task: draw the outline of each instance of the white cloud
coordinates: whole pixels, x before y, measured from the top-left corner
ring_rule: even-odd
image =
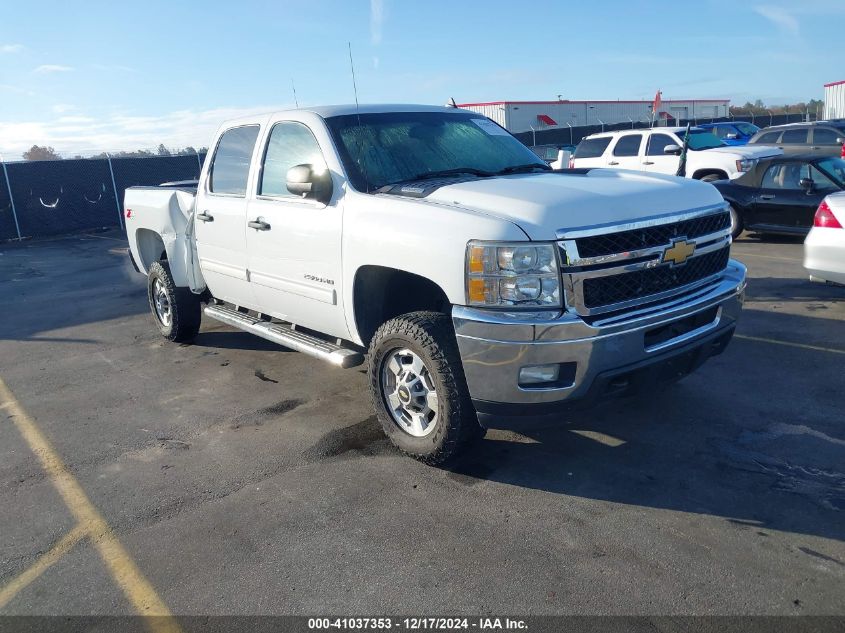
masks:
[[[75,105],[60,103],[52,106],[52,111],[57,114],[62,114],[66,113],[75,109]]]
[[[20,44],[4,44],[0,46],[0,53],[6,53],[8,54],[21,52],[24,47]]]
[[[8,84],[0,84],[0,92],[9,92],[17,94],[21,94],[34,97],[35,93],[29,90],[16,86]]]
[[[0,152],[8,157],[18,156],[33,144],[53,146],[63,155],[68,155],[156,148],[161,142],[168,147],[194,146],[198,148],[209,144],[215,131],[223,121],[241,116],[291,108],[293,103],[249,108],[220,108],[202,111],[184,110],[157,116],[139,116],[121,113],[95,119],[81,114],[72,116],[61,116],[49,121],[0,122]]]
[[[40,74],[56,73],[65,72],[69,72],[75,70],[71,67],[62,65],[49,64],[41,65],[34,69],[34,72]]]
[[[370,22],[371,40],[373,45],[380,45],[382,38],[383,25],[385,19],[384,0],[370,0]]]
[[[779,28],[792,34],[798,34],[800,29],[799,22],[793,13],[782,7],[767,5],[759,5],[754,8],[755,12],[767,19]]]

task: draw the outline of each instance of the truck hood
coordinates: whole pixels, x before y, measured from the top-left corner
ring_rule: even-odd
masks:
[[[715,153],[727,155],[728,157],[743,158],[754,158],[758,159],[766,157],[781,155],[784,152],[779,148],[774,146],[752,145],[744,145],[740,146],[728,146],[696,151],[696,153]]]
[[[583,173],[547,173],[518,175],[463,182],[441,187],[427,196],[425,200],[491,215],[515,223],[533,240],[554,240],[558,231],[608,224],[622,224],[647,217],[725,204],[722,196],[712,185],[691,179],[624,170],[593,169]]]

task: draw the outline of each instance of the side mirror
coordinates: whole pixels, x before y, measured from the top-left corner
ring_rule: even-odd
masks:
[[[725,138],[729,140],[735,140],[739,138],[739,135],[736,133],[729,133],[725,135]]]
[[[676,144],[669,144],[664,147],[663,152],[666,155],[675,155],[677,156],[681,154],[682,148]]]
[[[813,190],[815,182],[810,178],[802,178],[799,182],[799,186],[803,189],[809,192]]]
[[[331,198],[333,189],[331,175],[327,168],[322,168],[318,172],[312,164],[301,164],[288,169],[286,176],[286,185],[289,192],[302,197],[316,200],[327,205]]]

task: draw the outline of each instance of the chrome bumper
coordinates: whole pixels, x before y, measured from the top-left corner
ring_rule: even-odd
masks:
[[[744,300],[746,267],[731,259],[728,267],[716,281],[681,298],[625,314],[621,317],[598,319],[588,323],[576,314],[556,314],[548,319],[538,318],[536,313],[526,318],[517,314],[455,306],[452,313],[455,330],[470,394],[479,412],[504,412],[510,414],[532,413],[531,409],[547,409],[554,405],[609,395],[614,384],[621,385],[620,376],[673,362],[685,354],[681,368],[674,367],[670,370],[681,374],[696,367],[708,357],[722,350],[732,334]],[[522,367],[566,362],[572,372],[566,383],[543,387],[519,386],[519,372]],[[700,323],[678,335],[667,339],[653,333],[671,331],[663,326],[694,322],[691,318],[709,310],[715,312],[712,321]]]

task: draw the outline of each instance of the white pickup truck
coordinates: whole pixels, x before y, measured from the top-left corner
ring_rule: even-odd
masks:
[[[570,163],[571,168],[608,167],[674,175],[678,170],[686,129],[681,127],[660,127],[649,129],[624,130],[591,135],[583,139],[578,145]],[[693,127],[690,132],[685,173],[688,178],[710,181],[733,179],[752,169],[759,159],[783,154],[780,148],[760,145],[727,146],[709,130]]]
[[[149,302],[158,328],[167,339],[186,342],[198,334],[201,314],[345,368],[367,362],[372,401],[385,432],[400,450],[429,463],[442,463],[480,435],[492,418],[557,414],[573,405],[671,382],[723,350],[733,334],[744,296],[746,268],[730,258],[730,219],[724,200],[711,185],[677,178],[608,170],[553,170],[500,126],[476,114],[458,109],[421,106],[339,106],[286,111],[227,122],[218,131],[198,182],[127,189],[124,209],[133,265],[148,276]]]

